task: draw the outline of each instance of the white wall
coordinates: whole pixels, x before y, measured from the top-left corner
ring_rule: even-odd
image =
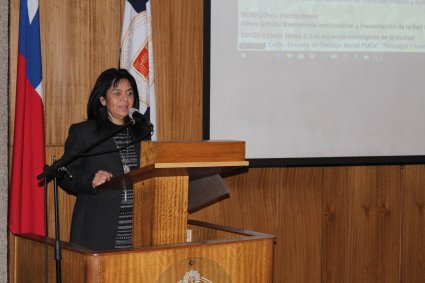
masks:
[[[0,0],[0,113],[3,113],[0,116],[0,195],[0,282],[7,282],[7,222],[8,200],[8,120],[8,76],[9,72],[8,67],[8,53],[9,47],[8,32],[9,28],[8,24],[9,12],[9,2],[6,0]]]

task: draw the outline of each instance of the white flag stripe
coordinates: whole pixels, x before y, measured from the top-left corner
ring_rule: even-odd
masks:
[[[35,89],[37,93],[40,97],[44,104],[43,93],[43,81],[40,81],[40,83]]]
[[[34,18],[36,13],[37,13],[38,7],[38,0],[28,0],[27,5],[28,5],[28,9],[29,23],[31,24]]]
[[[123,39],[124,35],[128,29],[128,28],[130,25],[130,23],[134,16],[138,14],[137,13],[134,9],[132,5],[130,5],[126,2],[124,9],[124,15],[122,29],[122,37]],[[123,46],[123,42],[121,42],[121,46]]]

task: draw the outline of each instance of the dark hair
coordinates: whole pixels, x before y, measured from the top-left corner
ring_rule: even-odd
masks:
[[[87,106],[87,120],[96,120],[98,129],[103,129],[101,128],[107,127],[109,121],[108,114],[106,106],[103,106],[100,101],[100,97],[106,98],[107,91],[112,85],[117,86],[122,79],[128,80],[133,90],[134,100],[133,107],[139,109],[139,96],[136,82],[133,76],[125,69],[120,69],[112,68],[104,71],[99,75],[93,88],[90,95]]]

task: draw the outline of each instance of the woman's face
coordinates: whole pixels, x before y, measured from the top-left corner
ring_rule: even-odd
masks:
[[[112,85],[106,92],[106,97],[100,97],[100,101],[102,105],[107,107],[109,119],[115,124],[120,125],[124,124],[124,119],[128,114],[130,110],[134,104],[134,97],[133,90],[128,80],[122,79],[115,87],[113,82]]]

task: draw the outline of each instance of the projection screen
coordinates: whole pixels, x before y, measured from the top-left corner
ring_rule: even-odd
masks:
[[[205,2],[210,13],[209,54],[208,79],[209,119],[206,130],[211,140],[246,140],[248,159],[344,158],[349,157],[394,157],[425,156],[425,0],[253,0],[214,0]]]

